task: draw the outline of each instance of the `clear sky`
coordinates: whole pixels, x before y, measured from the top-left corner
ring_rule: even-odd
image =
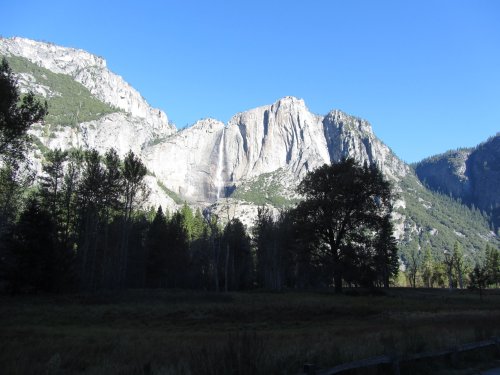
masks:
[[[235,113],[273,102],[284,96],[291,95],[303,98],[311,111],[323,115],[335,108],[370,120],[376,134],[404,160],[410,162],[453,148],[476,145],[500,130],[500,1],[490,0],[340,1],[259,1],[108,1],[104,0],[70,1],[15,1],[1,0],[0,5],[0,36],[21,36],[87,50],[106,59],[111,70],[120,75],[140,92],[151,105],[163,109],[179,129],[201,118],[212,117],[226,121]]]

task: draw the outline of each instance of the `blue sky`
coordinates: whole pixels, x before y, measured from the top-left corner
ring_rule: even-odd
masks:
[[[210,116],[226,122],[236,112],[271,103],[284,96],[291,95],[303,98],[311,111],[322,115],[337,108],[369,120],[376,134],[404,160],[410,162],[453,148],[475,145],[500,131],[500,1],[421,0],[417,1],[188,1],[1,1],[0,12],[4,15],[0,24],[0,36],[21,36],[87,50],[106,59],[110,68],[139,90],[151,105],[162,108],[178,128]]]

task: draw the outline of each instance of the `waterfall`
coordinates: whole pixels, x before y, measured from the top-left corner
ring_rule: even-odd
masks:
[[[218,157],[218,161],[215,179],[215,186],[217,189],[217,201],[220,197],[221,189],[223,188],[224,182],[222,176],[223,165],[224,149],[224,131],[225,129],[223,127],[221,137],[219,143]]]

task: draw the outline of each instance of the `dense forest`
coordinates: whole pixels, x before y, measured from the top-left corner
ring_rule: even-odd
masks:
[[[26,155],[32,141],[27,132],[30,126],[43,120],[47,113],[47,105],[38,101],[32,94],[20,95],[10,66],[3,59],[0,71],[0,289],[14,293],[42,291],[49,292],[82,291],[127,288],[189,288],[205,290],[228,291],[262,288],[276,290],[287,288],[334,287],[337,293],[345,286],[388,287],[393,284],[433,287],[473,287],[481,289],[499,283],[499,250],[488,246],[476,262],[465,261],[460,243],[454,243],[453,252],[444,254],[444,259],[434,259],[427,248],[407,253],[401,264],[391,222],[393,194],[390,184],[375,167],[362,166],[349,159],[311,171],[299,185],[298,192],[305,198],[292,208],[282,210],[278,215],[264,207],[260,209],[250,234],[238,218],[220,218],[209,211],[193,210],[185,203],[177,212],[166,212],[161,208],[144,209],[149,192],[144,181],[148,169],[132,151],[121,158],[113,148],[102,154],[94,150],[46,150],[41,175],[36,175]]]

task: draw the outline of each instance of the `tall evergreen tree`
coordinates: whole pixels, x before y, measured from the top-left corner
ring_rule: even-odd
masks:
[[[194,215],[191,228],[191,241],[195,241],[199,239],[203,236],[203,234],[205,227],[205,220],[200,209],[198,208],[197,208],[194,214]]]
[[[286,286],[292,284],[292,278],[295,278],[295,270],[292,270],[293,266],[292,251],[293,243],[296,239],[294,235],[292,226],[293,224],[290,213],[283,212],[275,219],[271,211],[266,208],[259,208],[258,213],[253,230],[253,236],[256,252],[256,276],[258,285],[267,289],[280,290]]]
[[[115,149],[111,148],[104,155],[102,159],[104,169],[103,174],[100,221],[101,235],[100,245],[101,249],[100,280],[109,286],[115,286],[120,278],[120,263],[118,259],[120,241],[118,236],[120,224],[124,221],[120,216],[123,203],[123,189],[124,181],[121,169],[121,161]]]
[[[487,275],[489,285],[494,285],[498,287],[500,280],[500,251],[489,245],[487,245],[485,252],[486,257],[485,262],[484,268]]]
[[[183,218],[182,213],[176,212],[172,217],[168,224],[167,241],[168,241],[166,261],[166,286],[176,288],[187,286],[189,258],[189,236]]]
[[[29,138],[27,131],[32,124],[42,121],[47,113],[47,102],[43,104],[36,99],[33,93],[29,92],[21,98],[17,85],[17,80],[6,59],[2,58],[0,62],[0,179],[0,236],[12,225],[19,211],[23,192],[31,182],[32,175],[29,171],[29,166],[24,159],[26,148]],[[3,247],[0,243],[0,259]]]
[[[147,253],[146,272],[146,286],[154,288],[163,287],[167,287],[167,272],[168,268],[167,261],[167,247],[169,246],[169,242],[167,230],[168,230],[166,219],[160,206],[157,211],[155,216],[149,227],[145,241],[145,248]]]
[[[123,204],[124,184],[124,180],[121,168],[121,161],[115,149],[111,147],[104,155],[103,162],[105,170],[104,172],[103,191],[103,206],[105,210],[105,215],[108,221],[113,214],[117,214]]]
[[[488,276],[487,269],[483,266],[476,264],[473,270],[469,276],[469,287],[472,289],[476,289],[479,291],[480,297],[482,300],[483,291],[487,286],[489,281]]]
[[[411,287],[416,288],[417,286],[417,277],[422,267],[422,254],[419,248],[412,246],[409,250],[406,260],[406,265],[407,273],[410,284]]]
[[[99,233],[102,216],[103,202],[103,183],[105,180],[105,170],[100,161],[100,156],[97,150],[90,150],[85,152],[84,159],[84,164],[81,181],[78,188],[79,224],[79,252],[80,274],[82,287],[96,289],[96,274],[100,274],[97,270],[100,258],[98,248],[99,244]]]
[[[253,265],[251,252],[250,239],[247,234],[244,225],[240,220],[235,218],[229,221],[224,228],[223,239],[223,249],[225,253],[224,278],[225,290],[241,290],[250,288],[252,285],[252,275]]]
[[[213,287],[212,281],[214,277],[212,274],[212,250],[210,240],[210,227],[206,222],[206,221],[199,208],[195,212],[191,229],[190,260],[189,272],[190,286],[194,288],[201,288],[208,289]]]
[[[432,255],[430,247],[426,247],[424,251],[424,255],[422,267],[422,276],[424,283],[425,287],[430,288],[433,286],[433,282],[434,262],[433,255]]]
[[[29,201],[18,222],[13,229],[10,239],[10,252],[7,277],[13,292],[28,291],[35,291],[39,290],[49,292],[67,289],[71,281],[71,254],[65,249],[59,246],[57,241],[53,234],[54,221],[50,213],[46,211],[37,199],[32,198]]]
[[[455,241],[453,248],[453,254],[454,266],[459,288],[463,289],[464,285],[463,276],[464,278],[465,268],[465,261],[462,247],[458,241]]]
[[[280,290],[283,286],[282,272],[279,266],[280,256],[277,242],[274,236],[275,232],[275,223],[271,212],[267,209],[263,208],[259,208],[256,220],[253,229],[253,236],[255,245],[256,253],[257,281],[259,286],[270,289]]]
[[[222,236],[221,229],[219,225],[219,221],[217,215],[210,215],[205,218],[206,228],[205,235],[207,235],[209,252],[210,254],[210,271],[214,285],[215,291],[218,292],[220,291],[220,267],[221,263],[222,243]]]
[[[445,249],[444,254],[443,264],[445,265],[445,268],[448,279],[448,287],[451,291],[453,289],[454,281],[453,277],[453,273],[455,266],[455,259],[452,252],[451,254],[448,249]]]
[[[47,102],[43,104],[36,99],[34,94],[30,92],[21,98],[17,86],[17,81],[6,59],[4,57],[0,63],[0,157],[4,160],[8,159],[13,160],[17,160],[23,157],[28,138],[27,131],[31,125],[37,122],[42,121],[47,113]]]
[[[382,281],[383,286],[388,289],[390,278],[397,275],[399,268],[399,261],[397,243],[393,235],[393,226],[390,220],[390,215],[386,215],[381,222],[381,226],[378,237],[376,240],[376,245],[374,261],[376,268],[375,273],[377,278]]]
[[[16,163],[12,163],[6,160],[5,164],[0,167],[0,236],[6,231],[8,226],[14,223],[21,205],[23,193],[27,187],[29,182],[20,175],[22,173],[19,169]]]
[[[64,173],[64,164],[67,158],[67,152],[65,152],[60,149],[55,149],[46,153],[45,157],[45,161],[42,167],[43,174],[40,178],[40,184],[42,201],[46,208],[50,213],[56,224],[57,229],[62,226],[63,203],[62,196]]]
[[[191,242],[194,238],[194,215],[193,211],[189,205],[185,202],[184,203],[181,208],[179,213],[180,213],[184,227],[188,236],[189,242]]]
[[[83,154],[80,150],[75,150],[68,153],[68,160],[66,172],[63,179],[61,191],[62,201],[62,215],[61,224],[63,233],[62,244],[67,248],[73,248],[77,241],[78,232],[76,227],[78,220],[78,198],[77,193],[79,188],[83,158]]]
[[[122,172],[124,180],[123,186],[124,196],[123,224],[122,229],[122,235],[120,249],[120,277],[121,283],[126,278],[128,263],[128,240],[129,240],[128,236],[132,220],[132,214],[139,200],[143,200],[147,199],[148,192],[144,181],[147,171],[145,166],[140,159],[131,151],[129,151],[124,158],[123,168]]]

